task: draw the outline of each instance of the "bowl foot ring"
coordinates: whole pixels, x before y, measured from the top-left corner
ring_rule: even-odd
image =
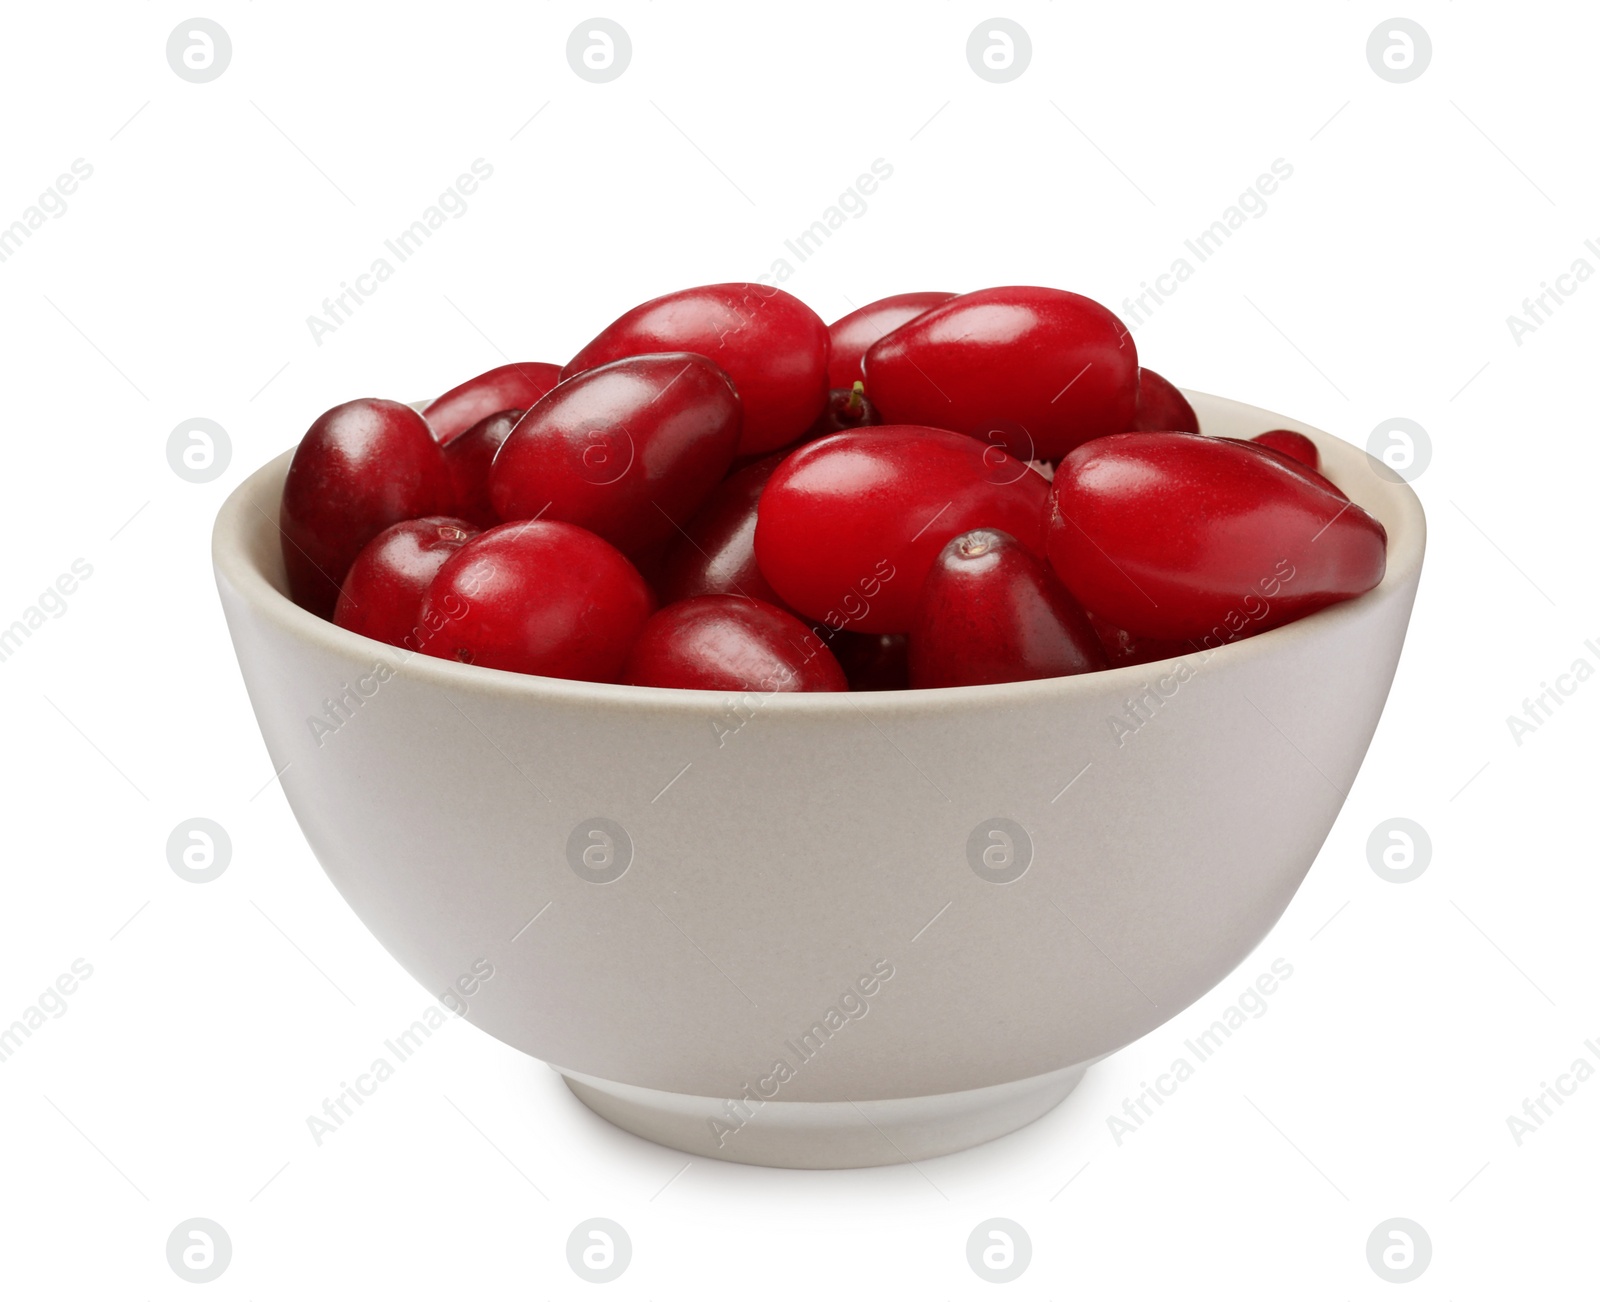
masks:
[[[857,1168],[911,1162],[949,1154],[1001,1137],[1035,1121],[1062,1102],[1084,1077],[1086,1063],[1023,1080],[952,1093],[909,1098],[827,1102],[735,1101],[658,1090],[614,1082],[557,1067],[573,1094],[597,1115],[638,1136],[694,1155],[754,1165],[810,1169]]]

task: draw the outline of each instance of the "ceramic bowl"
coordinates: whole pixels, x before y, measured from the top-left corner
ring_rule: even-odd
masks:
[[[953,689],[851,694],[740,696],[542,679],[431,659],[345,632],[288,601],[275,521],[288,452],[246,480],[220,510],[212,547],[219,590],[247,690],[286,798],[321,866],[366,926],[414,977],[495,1037],[556,1067],[583,1103],[625,1129],[687,1152],[745,1163],[843,1168],[915,1160],[976,1145],[1031,1122],[1062,1100],[1092,1064],[1181,1012],[1239,965],[1280,917],[1327,835],[1373,735],[1399,656],[1424,556],[1424,513],[1411,490],[1361,450],[1274,412],[1190,393],[1208,434],[1246,436],[1274,427],[1300,428],[1318,443],[1326,473],[1388,529],[1388,574],[1373,592],[1282,628],[1177,660],[1061,679]]]

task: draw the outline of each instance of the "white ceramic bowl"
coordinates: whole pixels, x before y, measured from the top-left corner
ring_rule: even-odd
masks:
[[[477,1026],[556,1067],[587,1106],[628,1130],[694,1154],[797,1168],[876,1165],[942,1154],[994,1138],[1037,1118],[1065,1097],[1089,1065],[1173,1017],[1233,970],[1278,920],[1329,831],[1371,739],[1396,667],[1423,559],[1425,518],[1413,492],[1359,449],[1271,412],[1190,393],[1207,433],[1246,436],[1274,427],[1300,428],[1318,443],[1326,472],[1388,529],[1388,574],[1365,596],[1207,655],[1063,679],[933,691],[753,697],[548,680],[411,655],[315,618],[287,600],[275,520],[288,452],[245,481],[219,512],[212,548],[222,604],[273,768],[310,845],[337,888],[384,946],[432,992],[458,992]]]

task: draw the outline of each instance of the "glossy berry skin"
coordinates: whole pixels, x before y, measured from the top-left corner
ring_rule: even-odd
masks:
[[[352,632],[413,651],[421,649],[428,639],[428,631],[419,619],[424,592],[445,562],[479,531],[459,517],[432,516],[392,525],[365,546],[346,574],[333,617],[336,624]]]
[[[833,435],[802,446],[781,463],[763,490],[754,543],[762,574],[789,606],[810,619],[855,632],[892,633],[909,631],[922,582],[944,543],[954,535],[976,527],[1001,528],[1041,555],[1049,484],[1024,463],[969,436],[927,427],[888,425]]]
[[[825,641],[844,670],[851,691],[874,691],[901,690],[909,686],[908,639],[905,634],[865,634],[830,630],[823,624],[813,629],[820,635],[831,634]]]
[[[1103,620],[1091,612],[1089,616],[1090,623],[1103,648],[1110,667],[1145,664],[1190,654],[1202,648],[1188,641],[1170,641],[1138,637]]]
[[[1321,474],[1320,470],[1293,454],[1272,443],[1262,442],[1259,436],[1249,440],[1240,440],[1242,446],[1252,449],[1262,456],[1287,464],[1342,500],[1347,500],[1347,495],[1338,486]],[[1290,435],[1294,439],[1301,439],[1305,437],[1290,431],[1272,431],[1268,433]],[[1306,440],[1312,457],[1318,456],[1315,445]]]
[[[1380,522],[1325,486],[1320,477],[1287,459],[1238,441],[1182,432],[1116,434],[1083,447],[1062,460],[1051,487],[1048,555],[1059,576],[1081,603],[1111,624],[1138,637],[1172,640],[1193,639],[1207,647],[1272,628],[1373,588],[1385,574],[1386,534]]]
[[[1141,368],[1139,372],[1137,404],[1133,423],[1129,427],[1130,431],[1174,431],[1200,433],[1199,419],[1192,406],[1178,388],[1157,373],[1147,368]]]
[[[426,421],[415,410],[401,403],[379,399],[359,399],[330,409],[313,422],[295,452],[286,477],[280,507],[280,531],[291,599],[316,614],[331,619],[344,576],[364,546],[386,528],[405,520],[451,512],[456,495],[450,471]]]
[[[849,389],[853,383],[863,378],[862,361],[866,350],[880,338],[930,309],[956,296],[949,292],[909,292],[879,299],[853,311],[828,326],[830,346],[829,384],[832,389]]]
[[[1320,457],[1315,443],[1307,436],[1299,432],[1282,429],[1274,429],[1255,436],[1249,441],[1291,458],[1312,470],[1320,472]]]
[[[490,503],[488,484],[490,468],[501,446],[524,413],[517,409],[495,413],[481,420],[442,446],[445,460],[450,469],[456,493],[456,510],[459,515],[482,530],[501,522]]]
[[[713,490],[730,465],[739,437],[741,407],[727,376],[706,358],[685,352],[630,357],[586,371],[536,402],[512,431],[495,458],[489,476],[489,499],[500,520],[550,519],[581,525],[632,555],[667,540]]]
[[[955,296],[888,334],[868,349],[864,363],[865,388],[886,422],[929,425],[981,436],[991,427],[1022,427],[1039,459],[1056,459],[1089,439],[1130,429],[1135,415],[1139,369],[1133,340],[1117,317],[1093,300],[1060,290],[1013,285]]]
[[[585,346],[562,370],[563,379],[623,357],[666,352],[697,352],[720,366],[730,376],[744,408],[739,454],[748,456],[782,447],[805,434],[827,402],[828,335],[826,327],[809,307],[777,287],[752,283],[724,283],[684,290],[648,301],[626,312]]]
[[[786,605],[759,571],[754,548],[758,504],[766,483],[783,458],[771,455],[734,473],[717,486],[668,547],[655,587],[665,604],[710,594],[731,594],[779,606]]]
[[[502,670],[586,681],[616,682],[629,650],[654,605],[647,586],[633,565],[614,547],[589,531],[567,523],[544,520],[500,525],[475,537],[446,561],[425,591],[419,619],[432,632],[423,649],[429,655]]]
[[[732,692],[832,692],[849,690],[846,678],[833,654],[797,618],[769,604],[726,595],[707,595],[668,605],[651,616],[635,642],[624,671],[623,680],[634,685]]]
[[[1060,677],[1106,668],[1107,659],[1085,613],[1042,559],[1002,531],[979,528],[959,535],[945,544],[925,579],[909,639],[909,681],[912,688],[948,687]]]
[[[560,378],[560,368],[551,363],[511,363],[488,371],[457,386],[424,407],[423,414],[440,443],[448,444],[490,415],[510,409],[526,409],[556,386]]]

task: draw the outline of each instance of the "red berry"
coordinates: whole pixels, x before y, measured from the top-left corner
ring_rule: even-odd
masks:
[[[1129,429],[1133,431],[1159,431],[1200,432],[1199,420],[1192,406],[1178,388],[1157,373],[1147,368],[1141,368],[1139,372],[1137,405],[1134,420]]]
[[[332,616],[344,576],[366,543],[394,523],[453,511],[455,494],[450,471],[425,419],[402,403],[378,399],[360,399],[329,409],[311,425],[294,454],[284,484],[280,508],[280,528],[290,596],[298,604],[327,619]]]
[[[441,516],[432,516],[392,525],[365,546],[345,576],[333,618],[340,627],[389,644],[419,651],[428,638],[419,618],[423,592],[446,561],[479,531],[465,520]]]
[[[929,425],[984,437],[993,426],[1020,426],[1039,458],[1055,459],[1089,439],[1130,429],[1135,413],[1139,368],[1132,338],[1114,314],[1087,297],[1052,289],[1012,286],[959,295],[904,324],[867,349],[864,365],[866,389],[886,422]]]
[[[1316,444],[1304,434],[1286,429],[1273,429],[1253,437],[1250,442],[1287,456],[1314,471],[1320,471],[1320,459]]]
[[[424,648],[426,654],[502,670],[589,681],[616,682],[629,650],[653,605],[649,590],[633,565],[609,543],[583,528],[553,520],[503,524],[472,539],[445,562],[424,593],[420,619],[431,635]]]
[[[810,437],[820,437],[850,429],[879,425],[882,419],[865,395],[863,383],[857,380],[852,387],[830,390],[828,402],[823,412],[808,432]]]
[[[1248,440],[1234,440],[1260,455],[1290,466],[1342,500],[1347,500],[1347,496],[1342,489],[1322,475],[1319,470],[1296,455],[1270,443],[1262,442],[1259,437]],[[1268,433],[1288,435],[1294,440],[1305,437],[1289,431],[1272,431]],[[1306,440],[1313,458],[1317,456],[1315,445]]]
[[[851,691],[880,691],[904,689],[909,686],[908,640],[905,634],[862,634],[830,629],[825,625],[819,625],[813,630],[823,637],[844,671]]]
[[[830,346],[829,384],[832,389],[847,389],[862,376],[862,360],[867,349],[881,337],[932,308],[956,296],[948,292],[909,292],[879,299],[853,311],[828,326]]]
[[[1061,462],[1051,487],[1049,557],[1061,579],[1082,604],[1115,626],[1142,638],[1195,639],[1210,646],[1271,628],[1373,588],[1384,575],[1386,535],[1381,523],[1324,485],[1320,477],[1290,460],[1238,441],[1186,433],[1124,433],[1081,447]]]
[[[440,443],[447,444],[489,416],[505,410],[527,408],[558,384],[561,368],[549,363],[514,363],[492,369],[457,386],[424,407],[423,414]]]
[[[743,426],[738,452],[743,455],[777,449],[799,437],[812,425],[827,400],[828,337],[826,327],[806,305],[777,287],[754,283],[724,283],[684,290],[648,301],[626,312],[583,348],[562,371],[563,378],[624,357],[663,352],[700,353],[721,367],[732,379],[743,405]]]
[[[783,458],[773,454],[731,475],[717,487],[669,546],[658,578],[658,590],[664,604],[710,594],[731,594],[783,607],[784,603],[763,576],[757,563],[754,548],[758,503],[766,483]]]
[[[1138,637],[1103,620],[1089,612],[1090,622],[1106,654],[1110,667],[1143,664],[1182,656],[1194,652],[1197,648],[1189,641],[1168,641]]]
[[[768,604],[726,595],[707,595],[668,605],[648,619],[629,656],[623,680],[636,685],[736,692],[813,692],[849,690],[846,678],[834,656],[805,625],[786,612]]]
[[[1007,682],[1071,675],[1105,668],[1108,661],[1086,615],[1045,562],[1003,531],[976,528],[951,539],[941,550],[923,585],[909,640],[910,687],[923,688]]]
[[[591,369],[561,385],[529,409],[495,456],[489,479],[489,498],[500,520],[543,518],[581,525],[631,554],[670,538],[719,482],[730,463],[739,437],[740,403],[724,372],[703,357],[682,352],[631,357]]]
[[[756,552],[762,573],[788,605],[811,619],[860,632],[908,631],[922,582],[946,540],[977,526],[1003,529],[1040,554],[1049,485],[1040,475],[1002,450],[945,429],[888,425],[833,435],[802,446],[779,465],[762,494],[756,529]]]
[[[480,528],[487,528],[501,522],[490,501],[488,484],[490,469],[498,450],[524,413],[520,410],[513,409],[496,413],[481,420],[443,446],[444,458],[450,468],[457,495],[457,509],[460,515]]]

